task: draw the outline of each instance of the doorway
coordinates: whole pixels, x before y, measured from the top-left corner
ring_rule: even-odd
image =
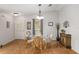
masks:
[[[43,36],[43,19],[39,20],[40,19],[33,19],[33,36]]]

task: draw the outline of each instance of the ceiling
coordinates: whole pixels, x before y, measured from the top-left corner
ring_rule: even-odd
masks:
[[[17,12],[15,13],[20,13],[28,15],[33,14],[38,14],[39,8],[40,7],[36,4],[0,4],[0,12],[6,12],[13,13]],[[65,6],[61,4],[51,4],[53,5],[49,7],[48,4],[42,4],[41,8],[40,6],[42,13],[47,12],[54,11],[58,11]]]

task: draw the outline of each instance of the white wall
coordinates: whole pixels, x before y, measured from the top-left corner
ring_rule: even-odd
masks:
[[[46,38],[50,36],[51,33],[53,36],[53,40],[56,40],[56,35],[57,35],[56,31],[56,27],[57,19],[58,15],[57,12],[49,12],[42,15],[46,18],[43,20],[43,34],[45,35],[42,35]],[[53,26],[48,26],[48,22],[53,22]]]
[[[72,49],[79,53],[79,5],[66,5],[59,13],[59,20],[61,25],[61,29],[65,29],[66,31],[66,33],[68,33],[72,35],[71,43],[72,47]],[[63,26],[63,22],[66,20],[70,21],[69,22],[69,26],[66,30]]]
[[[4,45],[5,44],[13,40],[14,40],[14,24],[13,17],[10,15],[6,13],[0,13],[0,44]],[[10,28],[6,28],[6,21],[9,21],[10,23]]]
[[[43,34],[44,38],[48,38],[46,37],[50,35],[48,34],[51,34],[52,32],[54,41],[56,38],[56,29],[55,25],[57,21],[56,22],[57,18],[57,12],[51,12],[47,13],[43,13],[44,18],[45,17],[43,21],[43,32],[44,36]],[[37,16],[38,15],[32,15],[28,16],[26,15],[24,16],[16,17],[15,22],[15,24],[18,24],[19,22],[20,27],[19,28],[15,26],[17,25],[14,26],[16,27],[15,30],[15,39],[21,39],[25,38],[25,35],[23,34],[27,33],[25,32],[30,30],[27,30],[27,24],[26,26],[27,21],[31,21],[31,25],[32,23],[31,27],[32,26],[30,31],[31,33],[31,38],[33,35],[33,31],[32,33],[33,29],[32,31],[33,25],[33,21],[31,20]],[[48,26],[48,22],[53,22],[53,28],[52,26]]]

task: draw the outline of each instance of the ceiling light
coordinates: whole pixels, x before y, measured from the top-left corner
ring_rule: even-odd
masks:
[[[40,8],[42,4],[38,4],[39,8],[39,13],[38,11],[39,15],[37,16],[36,17],[37,20],[41,20],[45,18],[41,15],[41,8]]]
[[[14,16],[18,16],[18,13],[14,13],[13,12]]]
[[[41,20],[45,18],[42,16],[38,16],[35,18]]]
[[[53,5],[51,4],[47,5],[50,7]]]
[[[38,6],[41,6],[43,4],[38,4]]]

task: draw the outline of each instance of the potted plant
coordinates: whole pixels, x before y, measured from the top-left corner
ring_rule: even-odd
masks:
[[[65,30],[63,29],[60,30],[62,31],[60,32],[65,33]]]

